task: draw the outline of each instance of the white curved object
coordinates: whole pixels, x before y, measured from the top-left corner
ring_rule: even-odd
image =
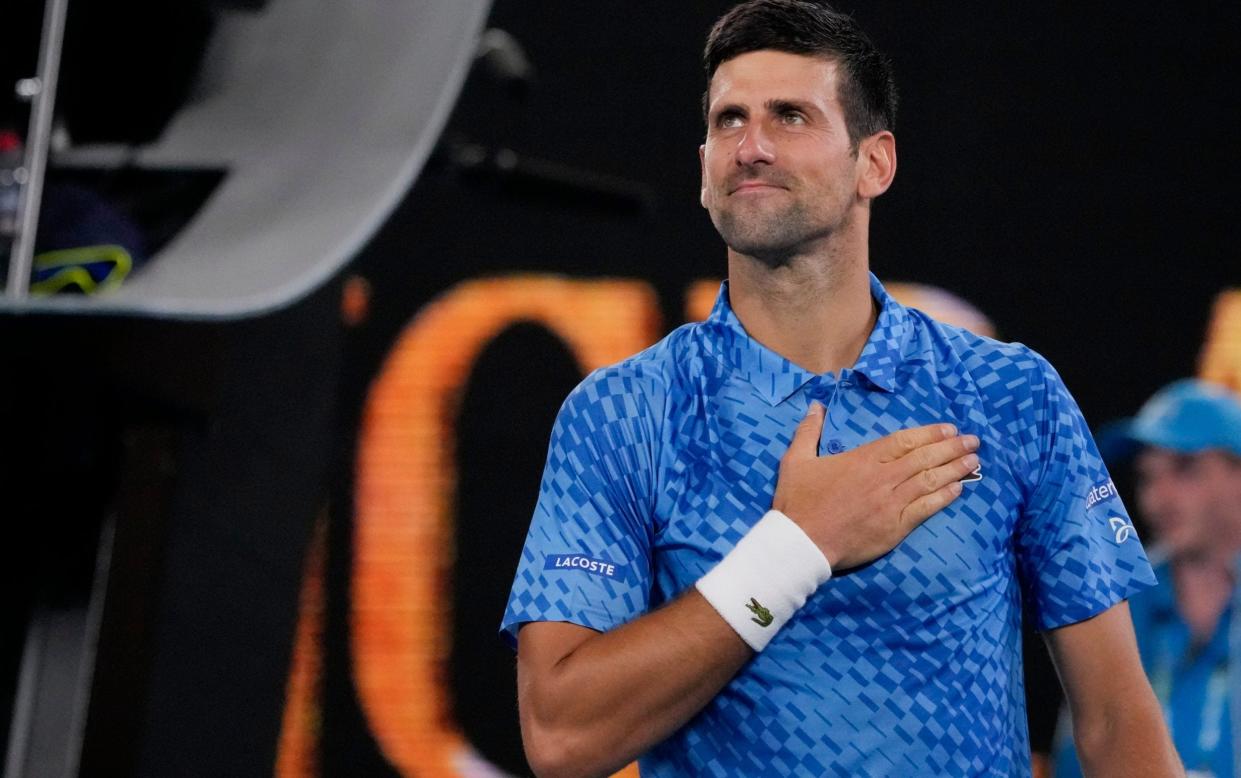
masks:
[[[0,300],[0,310],[133,314],[183,318],[233,318],[258,314],[292,304],[328,279],[362,248],[410,188],[437,142],[470,68],[490,0],[349,0],[345,2],[271,0],[261,14],[233,12],[219,18],[195,92],[157,142],[140,150],[133,161],[144,168],[224,167],[229,173],[186,227],[116,292],[99,296]]]

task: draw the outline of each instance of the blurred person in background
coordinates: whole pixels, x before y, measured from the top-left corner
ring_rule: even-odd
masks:
[[[1138,508],[1158,542],[1151,559],[1160,583],[1135,595],[1129,602],[1142,660],[1161,705],[1176,747],[1191,777],[1222,778],[1236,774],[1233,753],[1234,732],[1230,713],[1241,694],[1241,679],[1232,670],[1229,655],[1241,647],[1241,624],[1234,627],[1241,548],[1241,401],[1227,390],[1201,381],[1186,378],[1161,389],[1145,404],[1135,418],[1100,432],[1100,444],[1106,454],[1133,458]],[[1061,778],[1082,775],[1067,726],[1061,726],[1055,776]],[[1098,502],[1115,498],[1115,488],[1110,487],[1088,497]]]

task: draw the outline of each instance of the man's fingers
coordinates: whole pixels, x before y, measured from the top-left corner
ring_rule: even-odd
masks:
[[[897,460],[924,446],[949,439],[957,435],[957,428],[953,424],[941,423],[899,430],[875,441],[872,445],[877,446],[879,462],[887,462]]]
[[[785,456],[794,456],[806,458],[816,457],[818,453],[818,444],[822,431],[824,420],[824,405],[811,401],[806,415],[796,428],[793,438]]]
[[[964,455],[974,451],[978,448],[979,440],[976,435],[955,435],[946,439],[924,445],[908,453],[893,463],[894,471],[901,482],[920,473],[942,466]]]
[[[954,481],[942,487],[913,501],[901,513],[901,523],[907,533],[914,529],[928,518],[946,507],[962,493],[963,487],[959,481]]]
[[[895,495],[900,500],[911,503],[928,494],[937,491],[946,486],[960,481],[971,473],[978,467],[979,461],[976,454],[970,453],[955,459],[946,464],[917,472],[896,488]]]

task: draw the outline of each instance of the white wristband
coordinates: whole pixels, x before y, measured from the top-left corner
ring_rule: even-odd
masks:
[[[696,582],[696,588],[751,648],[760,652],[817,588],[831,577],[831,567],[823,553],[798,525],[781,512],[771,509],[714,568]]]

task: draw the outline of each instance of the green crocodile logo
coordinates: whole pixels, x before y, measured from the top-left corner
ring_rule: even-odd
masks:
[[[756,615],[750,619],[761,627],[767,627],[771,625],[774,619],[773,614],[766,608],[760,604],[756,599],[752,597],[749,603],[745,607]]]

